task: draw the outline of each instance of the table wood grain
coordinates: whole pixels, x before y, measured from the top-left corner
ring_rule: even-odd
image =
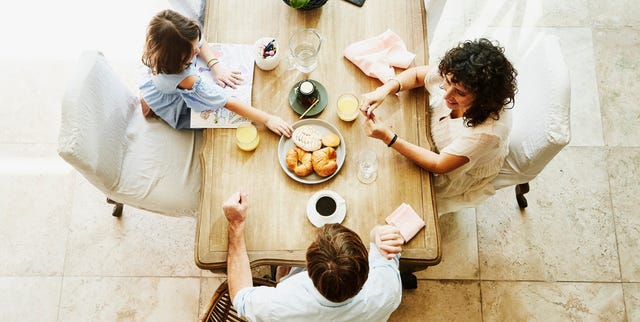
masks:
[[[247,249],[252,266],[269,263],[304,265],[306,248],[313,239],[315,228],[306,217],[306,201],[318,190],[329,189],[341,195],[347,202],[347,213],[343,224],[358,233],[368,246],[369,232],[375,224],[383,224],[386,217],[403,202],[410,204],[425,220],[426,226],[404,248],[401,259],[403,270],[415,271],[439,263],[441,254],[436,210],[430,175],[381,142],[365,136],[362,116],[352,122],[342,122],[336,114],[336,101],[340,94],[348,92],[358,96],[379,86],[379,80],[368,77],[342,55],[343,49],[353,42],[378,35],[389,29],[397,33],[416,56],[413,66],[428,62],[424,5],[422,0],[384,1],[367,1],[361,9],[343,0],[331,0],[321,8],[308,11],[298,11],[277,0],[237,0],[231,1],[209,0],[206,7],[205,34],[208,42],[253,44],[258,38],[269,36],[277,38],[283,58],[279,66],[271,71],[262,71],[256,67],[253,80],[252,102],[255,107],[278,115],[292,124],[300,117],[289,107],[288,94],[294,84],[305,78],[317,79],[327,90],[329,98],[326,109],[315,117],[333,124],[343,135],[347,154],[344,165],[338,174],[326,182],[310,185],[299,183],[288,177],[280,166],[277,155],[278,137],[262,125],[258,125],[260,144],[254,152],[243,152],[235,146],[233,129],[204,129],[204,145],[201,155],[203,181],[195,244],[195,262],[201,269],[222,270],[226,267],[227,223],[220,205],[233,193],[240,190],[247,192],[250,204],[246,224]],[[391,95],[377,111],[378,117],[392,127],[400,137],[428,148],[432,146],[428,137],[427,98],[424,89],[416,89],[396,96]],[[300,28],[316,28],[323,38],[317,69],[306,75],[288,67],[288,37]],[[378,180],[370,184],[361,184],[357,178],[357,156],[364,148],[373,148],[379,156]]]

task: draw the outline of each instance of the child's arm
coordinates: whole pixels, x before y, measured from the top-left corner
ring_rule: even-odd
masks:
[[[215,60],[211,61],[215,56],[213,52],[206,41],[206,39],[202,39],[202,44],[199,55],[210,68],[215,80],[221,87],[225,87],[227,85],[231,86],[232,88],[236,88],[236,85],[239,85],[243,83],[243,79],[239,71],[230,71]]]
[[[233,97],[229,98],[225,107],[231,111],[235,112],[235,113],[247,118],[264,124],[273,132],[279,135],[285,135],[286,137],[290,137],[294,129],[286,122],[279,117],[255,108]]]

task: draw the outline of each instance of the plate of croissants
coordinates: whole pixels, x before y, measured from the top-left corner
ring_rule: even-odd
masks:
[[[335,126],[323,120],[317,119],[304,119],[292,124],[294,131],[289,139],[282,136],[279,142],[278,149],[278,157],[280,165],[286,174],[291,178],[296,181],[307,184],[314,184],[326,181],[330,179],[340,171],[345,159],[346,151],[343,137]]]

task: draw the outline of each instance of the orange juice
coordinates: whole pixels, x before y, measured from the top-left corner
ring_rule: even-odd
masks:
[[[339,97],[337,104],[337,113],[340,119],[344,121],[352,121],[356,119],[359,113],[358,106],[359,102],[356,96],[351,94],[344,94]]]
[[[252,151],[257,148],[259,142],[259,138],[256,127],[252,124],[244,124],[239,126],[236,131],[236,141],[237,145],[241,150],[248,151]]]

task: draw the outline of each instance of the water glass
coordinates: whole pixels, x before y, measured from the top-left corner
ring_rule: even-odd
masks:
[[[372,182],[376,180],[377,176],[377,172],[378,166],[377,156],[374,150],[369,150],[364,151],[360,153],[358,161],[358,172],[357,176],[359,180],[363,183],[367,184]]]
[[[291,54],[290,57],[290,69],[295,68],[294,67],[303,73],[309,73],[317,67],[318,63],[318,54],[322,41],[322,39],[315,29],[311,28],[307,28],[294,33],[289,40],[289,46]]]

